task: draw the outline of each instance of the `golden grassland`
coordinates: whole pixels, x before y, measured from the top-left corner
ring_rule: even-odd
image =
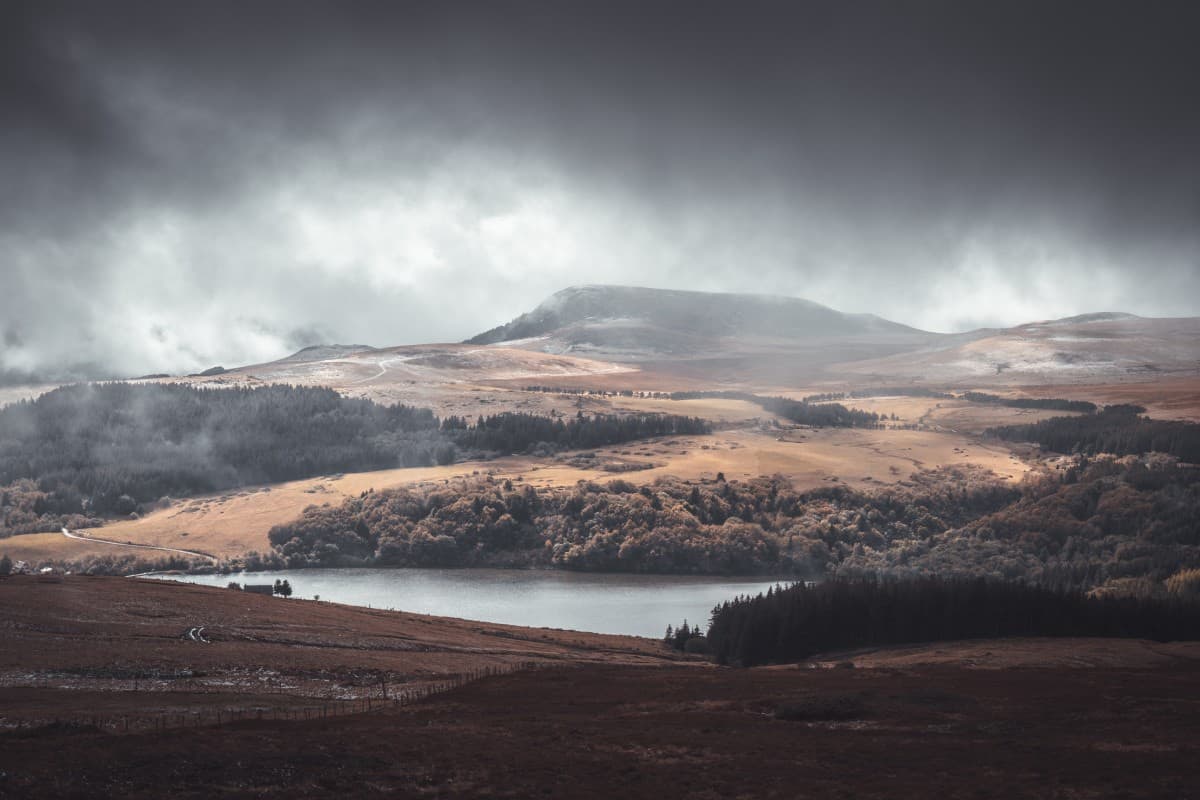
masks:
[[[703,436],[673,437],[598,449],[593,459],[514,457],[436,467],[397,469],[330,476],[179,500],[143,516],[76,533],[126,543],[196,551],[223,558],[269,549],[267,534],[272,526],[294,520],[309,504],[338,504],[365,491],[447,482],[457,478],[486,475],[541,486],[571,486],[581,480],[607,481],[617,477],[642,485],[667,476],[690,480],[712,480],[721,472],[730,480],[777,474],[788,477],[799,490],[841,483],[858,488],[880,487],[905,479],[916,470],[970,464],[990,469],[1004,480],[1016,481],[1030,469],[1005,446],[957,434],[925,430],[801,429],[780,430],[747,426]],[[68,538],[57,533],[16,536],[0,541],[0,549],[14,558],[30,561],[83,559],[102,555],[137,553],[134,548]],[[616,473],[602,467],[613,463],[649,467]],[[139,551],[150,558],[166,554]]]
[[[534,413],[607,413],[660,412],[705,417],[718,426],[711,436],[673,437],[598,449],[589,460],[568,453],[557,458],[511,457],[439,467],[396,469],[322,477],[175,501],[136,520],[124,520],[82,533],[116,541],[201,552],[224,558],[269,548],[267,534],[271,527],[294,519],[308,504],[337,504],[364,491],[446,482],[458,478],[484,475],[542,486],[569,486],[581,480],[606,481],[618,477],[640,484],[668,477],[709,481],[722,472],[730,480],[777,474],[787,477],[799,490],[840,483],[858,488],[880,487],[905,479],[916,470],[977,464],[1007,481],[1018,481],[1030,468],[1006,444],[978,439],[980,432],[995,425],[1034,422],[1063,412],[1008,408],[950,399],[886,396],[846,400],[845,404],[885,416],[897,429],[798,429],[748,401],[714,398],[680,400],[634,397],[579,396],[524,391],[515,380],[488,384],[464,381],[445,394],[442,411],[472,416],[516,409]],[[1200,418],[1200,379],[1062,387],[1028,386],[1005,390],[1013,396],[1086,399],[1101,403],[1136,402],[1175,418]],[[82,560],[105,555],[135,553],[135,549],[49,533],[18,536],[0,541],[0,551],[25,561]],[[607,389],[618,390],[646,373],[565,376],[550,385],[587,387],[601,381]],[[798,397],[809,391],[785,392]]]
[[[1159,419],[1175,419],[1200,421],[1200,377],[1162,377],[1150,382],[1115,382],[1090,384],[1070,387],[1068,396],[1072,399],[1088,400],[1100,404],[1132,403],[1144,406],[1149,416]],[[1051,386],[1022,386],[1022,393],[1026,396],[1063,396],[1062,387]]]

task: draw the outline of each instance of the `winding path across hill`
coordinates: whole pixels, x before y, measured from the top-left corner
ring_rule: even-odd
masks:
[[[357,380],[349,382],[351,384],[360,384],[376,380],[384,376],[388,371],[389,365],[402,362],[409,361],[417,357],[415,354],[411,356],[399,356],[391,358],[382,359],[375,363],[379,370],[376,374]]]
[[[91,536],[84,536],[71,532],[64,526],[61,531],[64,536],[71,539],[109,544],[116,546],[160,551],[179,554],[192,557],[206,559],[215,565],[218,561],[217,557],[207,553],[167,547],[114,541]]]

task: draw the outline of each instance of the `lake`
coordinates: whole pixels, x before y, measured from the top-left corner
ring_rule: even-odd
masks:
[[[294,590],[293,598],[314,598],[353,605],[524,626],[557,628],[661,638],[667,625],[678,626],[683,620],[706,627],[712,607],[741,594],[756,594],[784,580],[758,578],[608,574],[539,570],[477,569],[356,568],[290,570],[237,573],[225,575],[163,575],[158,578],[225,587],[230,581],[273,584],[277,579],[287,579]]]

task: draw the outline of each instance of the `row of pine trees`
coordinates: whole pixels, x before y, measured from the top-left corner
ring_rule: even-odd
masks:
[[[719,663],[746,666],[800,661],[817,653],[872,646],[976,638],[1019,636],[1080,636],[1144,638],[1159,641],[1200,639],[1200,603],[1190,598],[1095,597],[1012,582],[932,577],[905,579],[865,577],[773,588],[763,595],[733,599],[714,609],[707,635],[707,646]]]

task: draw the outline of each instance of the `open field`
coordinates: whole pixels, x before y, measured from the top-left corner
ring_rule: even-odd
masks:
[[[1115,404],[1130,403],[1144,406],[1149,416],[1162,419],[1176,419],[1200,421],[1200,376],[1179,378],[1163,377],[1152,381],[1100,383],[1072,386],[1065,395],[1073,399],[1089,400],[1099,404]],[[1050,386],[1023,386],[1020,391],[1027,396],[1063,396],[1062,387]]]
[[[25,561],[32,565],[54,561],[80,561],[96,559],[114,555],[139,554],[137,549],[95,541],[88,541],[81,539],[70,539],[59,533],[34,533],[0,539],[0,554],[7,554],[15,561]],[[168,554],[145,551],[144,555],[151,559]]]
[[[43,583],[32,577],[18,576],[0,580],[0,715],[9,723],[67,716],[79,693],[109,693],[107,703],[118,707],[120,695],[126,698],[125,714],[152,715],[186,694],[189,704],[228,703],[233,695],[280,695],[293,701],[380,696],[382,681],[405,689],[483,668],[509,667],[521,663],[603,662],[654,663],[681,658],[655,641],[631,637],[524,628],[368,609],[307,600],[286,600],[232,590],[141,579],[70,576],[60,583]],[[187,637],[188,629],[201,628],[205,643]]]
[[[1198,367],[1196,342],[1200,340],[1200,319],[1119,317],[1087,320],[1072,319],[1031,323],[971,337],[950,347],[941,347],[836,364],[828,372],[856,381],[918,381],[925,385],[1013,387],[1019,385],[1046,385],[1067,386],[1109,383],[1133,383],[1196,376]]]
[[[818,429],[777,430],[750,428],[721,430],[709,436],[673,437],[597,449],[594,458],[580,460],[577,454],[567,454],[561,459],[512,457],[483,462],[467,462],[441,467],[396,469],[317,478],[176,501],[137,520],[124,520],[77,534],[145,545],[191,550],[223,558],[269,549],[267,534],[272,526],[295,519],[308,504],[337,504],[364,491],[442,482],[477,475],[524,482],[537,486],[570,486],[581,480],[607,481],[617,477],[640,484],[667,477],[712,481],[720,471],[730,480],[778,474],[788,477],[797,488],[814,488],[838,482],[859,488],[879,487],[905,479],[916,470],[970,464],[990,469],[1002,479],[1016,481],[1031,468],[1005,446],[957,434],[914,430]],[[45,560],[73,560],[135,549],[67,538],[59,534],[31,534],[0,540],[0,552],[33,563]],[[613,472],[602,468],[606,463],[644,467],[633,471]]]
[[[26,797],[105,796],[406,797],[718,798],[743,797],[1189,797],[1200,775],[1200,663],[1195,645],[1152,646],[1139,641],[1007,640],[907,647],[853,657],[859,668],[772,667],[740,670],[668,661],[657,642],[498,626],[242,595],[233,591],[115,579],[76,579],[54,586],[16,579],[0,582],[2,713],[9,732],[0,733],[0,795]],[[393,690],[516,658],[553,666],[485,677],[400,707],[306,719],[304,704],[377,692],[381,677]],[[224,724],[193,727],[186,721],[225,708]],[[288,709],[294,719],[255,719],[254,708]],[[205,623],[210,645],[184,639],[187,627]],[[154,715],[178,721],[161,731],[143,724]],[[248,711],[232,723],[227,715],[238,707]],[[845,661],[839,654],[814,666]],[[60,718],[84,724],[45,724]]]
[[[486,384],[494,382],[517,384],[554,384],[569,378],[597,379],[636,371],[636,367],[606,361],[506,347],[485,347],[455,344],[430,344],[367,350],[318,360],[283,360],[237,368],[213,376],[160,379],[164,382],[181,382],[199,386],[255,386],[273,383],[330,387],[349,397],[362,397],[389,404],[400,403],[431,408],[439,415],[493,413],[516,410],[539,413],[565,409],[567,403],[556,403],[553,397],[497,391]]]
[[[1146,669],[1170,666],[1184,660],[1200,664],[1200,642],[1156,642],[1132,639],[1072,638],[1069,647],[1058,646],[1055,641],[1042,638],[1010,638],[1002,640],[972,640],[879,648],[825,654],[811,661],[812,665],[828,668],[851,661],[857,668],[886,669],[903,669],[937,667],[992,670],[1029,669],[1128,668]],[[788,669],[781,666],[770,669]]]
[[[990,674],[950,668],[915,670],[746,671],[587,667],[490,677],[401,710],[309,721],[248,721],[207,728],[124,735],[65,729],[6,736],[0,759],[6,788],[24,797],[117,796],[130,799],[224,795],[261,797],[660,798],[986,798],[1035,797],[1146,798],[1189,797],[1200,774],[1196,701],[1196,667],[1180,665],[1155,669],[1015,670]],[[776,719],[776,708],[814,708],[814,719]],[[70,770],[61,769],[63,753],[70,751]]]
[[[709,437],[692,437],[692,448],[671,453],[669,464],[622,477],[637,481],[673,476],[689,479],[713,479],[720,470],[730,479],[744,479],[756,476],[780,474],[791,479],[796,488],[813,488],[835,482],[863,488],[905,480],[914,470],[972,464],[989,469],[1005,480],[1017,480],[1030,468],[1003,445],[980,442],[969,437],[928,431],[844,429],[834,428],[755,431],[751,430],[721,431]],[[705,439],[713,440],[705,450]],[[639,454],[638,448],[630,447],[632,453]]]
[[[731,389],[793,395],[881,386],[911,385],[1090,399],[1126,391],[1155,411],[1169,411],[1183,404],[1200,414],[1196,320],[1123,318],[1095,321],[1059,321],[924,340],[891,340],[888,336],[836,338],[807,341],[714,339],[693,354],[648,353],[632,359],[620,348],[612,352],[583,348],[545,353],[546,341],[532,340],[492,345],[434,344],[326,353],[237,368],[216,376],[169,379],[210,386],[253,385],[274,382],[328,386],[350,396],[431,407],[440,415],[522,410],[532,412],[567,411],[575,406],[575,399],[510,391],[530,384],[582,388],[653,391]],[[1165,384],[1191,385],[1184,397],[1164,398],[1162,405],[1153,405],[1157,390]],[[602,399],[593,411],[610,405]]]
[[[939,401],[932,406],[921,420],[925,424],[937,428],[961,433],[980,434],[989,428],[1006,425],[1029,424],[1054,417],[1073,416],[1071,412],[1036,409],[1016,408],[959,401]]]
[[[553,458],[515,457],[431,467],[336,475],[178,500],[139,519],[119,521],[82,534],[134,544],[183,549],[225,558],[268,549],[267,533],[272,526],[295,519],[308,504],[338,503],[361,492],[487,475],[542,486],[569,486],[581,480],[607,481],[617,476],[639,484],[670,476],[688,480],[712,480],[720,472],[731,480],[778,473],[800,488],[813,488],[838,482],[863,489],[904,480],[915,470],[948,465],[977,464],[1008,480],[1017,480],[1030,469],[1004,444],[981,441],[976,437],[988,427],[1058,417],[1062,412],[1021,409],[949,399],[888,396],[844,400],[846,405],[896,418],[896,425],[920,425],[922,430],[800,430],[747,401],[712,398],[677,401],[653,398],[584,396],[524,391],[528,384],[613,390],[734,389],[773,393],[769,385],[717,384],[697,360],[620,364],[505,347],[434,345],[352,353],[317,362],[281,361],[190,381],[215,386],[283,380],[327,384],[347,393],[434,407],[438,414],[478,415],[513,411],[546,414],[661,412],[705,417],[717,425],[714,435],[634,442],[585,454],[569,453]],[[1200,379],[1180,377],[1155,379],[1142,372],[1114,382],[997,386],[991,390],[1007,396],[1068,398],[1104,403],[1141,403],[1157,416],[1200,420]],[[0,539],[0,552],[33,563],[133,554],[155,559],[156,553],[47,533]],[[841,384],[831,379],[822,383],[795,383],[777,392],[791,397],[859,388],[864,384]],[[774,422],[789,430],[762,426]]]

